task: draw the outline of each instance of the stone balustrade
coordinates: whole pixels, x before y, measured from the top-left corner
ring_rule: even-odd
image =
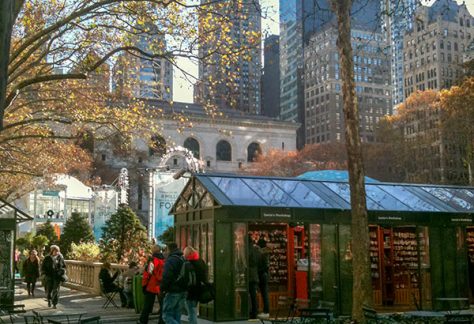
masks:
[[[99,273],[101,269],[102,263],[98,262],[79,261],[73,260],[65,260],[66,266],[66,272],[68,277],[68,281],[64,285],[66,287],[90,293],[95,294],[100,294]],[[122,272],[129,267],[125,265],[111,264],[112,272],[118,271]]]

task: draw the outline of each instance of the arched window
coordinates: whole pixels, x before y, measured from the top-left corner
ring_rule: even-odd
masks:
[[[191,137],[188,137],[184,142],[184,147],[192,152],[193,154],[196,159],[200,159],[200,147],[199,142],[195,139]]]
[[[250,162],[255,162],[258,156],[262,154],[262,151],[259,143],[254,142],[250,144],[247,149],[248,157],[247,161]]]
[[[151,139],[149,149],[149,155],[152,156],[156,154],[157,155],[162,156],[166,154],[166,142],[164,138],[162,136],[158,135],[154,135]]]
[[[231,147],[230,143],[224,140],[222,140],[217,143],[216,148],[216,160],[219,161],[231,161],[231,155],[232,157],[231,151]]]

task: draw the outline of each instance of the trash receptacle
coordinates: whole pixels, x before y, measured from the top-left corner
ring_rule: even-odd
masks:
[[[133,296],[135,311],[137,313],[141,313],[142,310],[144,305],[144,296],[142,286],[142,275],[137,275],[133,277]]]

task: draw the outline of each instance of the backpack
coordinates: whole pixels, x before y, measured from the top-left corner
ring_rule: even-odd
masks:
[[[187,291],[190,287],[198,285],[197,284],[197,280],[196,273],[194,267],[191,262],[187,260],[183,257],[179,257],[182,261],[179,273],[175,281],[175,284],[183,290]]]

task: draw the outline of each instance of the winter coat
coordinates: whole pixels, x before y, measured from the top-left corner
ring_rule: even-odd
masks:
[[[46,256],[43,261],[41,269],[42,274],[43,274],[49,279],[60,280],[62,276],[66,273],[66,267],[63,256],[59,252],[54,262],[54,258],[50,255]]]
[[[104,268],[102,268],[99,273],[99,279],[101,280],[103,285],[103,289],[107,292],[113,291],[115,290],[117,286],[114,282],[118,275],[118,270],[112,277],[110,274],[109,270]]]
[[[169,292],[173,293],[184,292],[187,290],[175,284],[175,282],[179,275],[183,261],[183,254],[181,250],[177,249],[170,252],[166,260],[164,267],[163,276],[160,287],[161,292]]]
[[[256,246],[252,244],[251,244],[249,248],[249,282],[259,283],[258,268],[260,262],[261,256],[261,254],[260,249]]]
[[[203,284],[208,283],[208,270],[207,266],[203,260],[199,256],[198,252],[192,252],[187,258],[188,261],[190,261],[194,268],[196,275],[196,279],[197,285],[193,286],[188,289],[188,294],[187,299],[190,300],[199,301],[199,296],[200,296]]]
[[[160,286],[162,279],[163,275],[164,261],[164,256],[160,253],[158,253],[153,255],[153,256],[149,261],[145,270],[143,274],[142,283],[142,287],[144,287],[147,292],[155,294],[160,294]]]
[[[25,278],[25,282],[29,283],[33,283],[36,282],[40,274],[39,273],[39,259],[37,258],[36,257],[34,261],[31,261],[29,257],[23,263],[23,267],[22,269],[23,275]]]

